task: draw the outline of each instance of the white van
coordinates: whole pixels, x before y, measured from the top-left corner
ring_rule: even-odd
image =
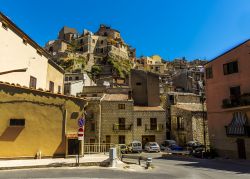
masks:
[[[142,143],[139,141],[135,141],[131,142],[128,146],[128,151],[131,152],[137,152],[141,153],[142,151]]]

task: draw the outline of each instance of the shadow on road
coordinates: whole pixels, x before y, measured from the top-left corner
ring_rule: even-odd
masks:
[[[225,171],[234,172],[238,174],[249,174],[250,172],[250,161],[235,160],[225,159],[204,159],[188,157],[178,156],[170,156],[168,157],[163,158],[159,158],[157,159],[171,160],[178,161],[182,161],[182,162],[175,164],[178,166],[182,166],[199,168],[208,169],[218,170]]]

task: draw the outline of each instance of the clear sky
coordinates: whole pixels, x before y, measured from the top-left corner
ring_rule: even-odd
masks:
[[[145,55],[150,56],[154,54],[158,54],[164,58],[170,60],[184,56],[188,59],[205,58],[209,60],[224,52],[234,46],[250,38],[250,0],[0,0],[0,10],[37,42],[42,46],[48,41],[56,38],[58,32],[62,26],[74,27],[81,33],[84,28],[95,32],[101,23],[109,25],[113,28],[119,30],[124,40],[137,49],[137,56]]]

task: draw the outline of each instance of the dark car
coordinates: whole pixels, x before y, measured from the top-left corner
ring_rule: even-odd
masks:
[[[119,144],[119,147],[121,154],[127,154],[128,152],[128,147],[124,144]]]
[[[198,157],[202,157],[202,152],[204,152],[204,144],[203,146],[200,142],[194,141],[189,141],[187,144],[187,148],[191,153],[193,156]]]
[[[176,142],[175,140],[166,140],[160,145],[160,149],[164,151],[166,148],[169,149],[169,146],[177,143]]]
[[[176,144],[173,144],[169,146],[170,149],[176,151],[182,151],[184,149]]]

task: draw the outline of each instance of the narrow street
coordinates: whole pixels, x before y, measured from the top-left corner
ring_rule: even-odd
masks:
[[[166,159],[159,158],[160,154],[150,153],[151,154],[145,153],[141,155],[152,157],[153,159],[153,167],[149,170],[144,169],[145,164],[143,161],[140,167],[138,164],[128,164],[118,165],[118,167],[114,168],[97,167],[61,168],[36,169],[18,170],[4,171],[0,171],[0,178],[145,178],[188,178],[217,179],[217,178],[224,179],[232,178],[243,179],[248,179],[250,176],[250,172],[249,163],[241,161],[236,161],[217,159],[201,159],[181,157],[170,157]],[[134,161],[127,159],[125,160],[132,163],[136,161]]]

